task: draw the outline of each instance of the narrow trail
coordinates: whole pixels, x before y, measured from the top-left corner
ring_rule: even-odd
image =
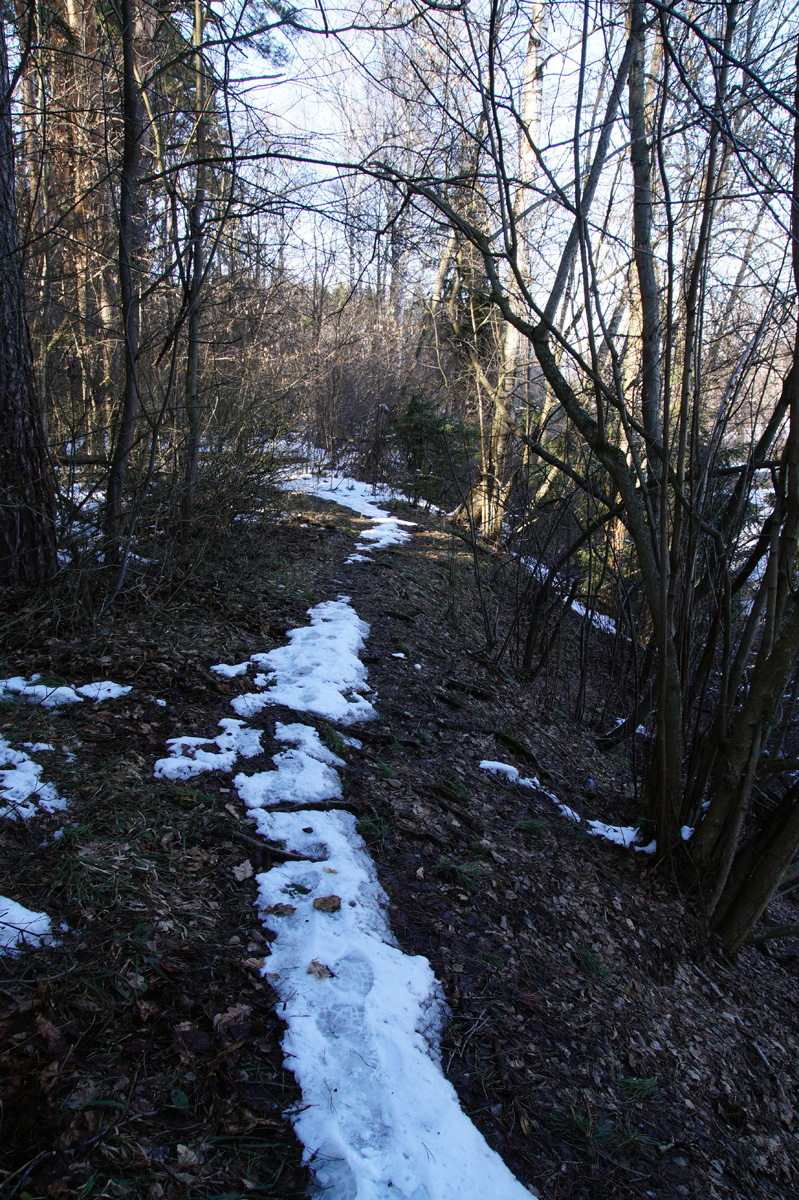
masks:
[[[82,621],[55,637],[25,625],[0,681],[0,781],[5,893],[25,908],[0,914],[24,951],[3,953],[5,1003],[0,1015],[1,1190],[10,1197],[157,1200],[309,1196],[369,1196],[515,1197],[527,1187],[552,1200],[787,1199],[796,1189],[796,944],[747,948],[733,964],[709,945],[702,917],[634,841],[636,797],[628,762],[596,744],[603,722],[571,719],[567,678],[536,687],[520,672],[505,672],[486,651],[470,553],[448,524],[402,507],[416,527],[386,516],[368,487],[314,483],[305,497],[294,490],[271,518],[245,525],[204,560],[191,560],[161,608],[157,564],[145,599],[124,596],[101,636],[89,641]],[[577,618],[566,617],[561,632],[565,673],[578,650]],[[588,701],[595,715],[608,706],[600,669]],[[439,1039],[443,1064],[466,1118],[435,1062]]]
[[[239,664],[219,664],[212,669],[224,677],[252,674],[253,689],[230,701],[238,717],[250,720],[274,705],[328,720],[326,745],[312,725],[276,721],[274,737],[290,747],[272,756],[274,770],[236,773],[232,783],[269,845],[281,847],[289,860],[257,876],[260,911],[272,945],[261,972],[280,997],[279,1014],[288,1025],[283,1044],[285,1058],[301,1089],[303,1100],[290,1115],[320,1192],[334,1200],[521,1200],[532,1193],[516,1180],[465,1114],[441,1069],[439,1044],[446,1013],[442,989],[425,957],[401,953],[386,918],[387,899],[366,846],[356,830],[356,816],[342,807],[341,770],[346,761],[330,747],[361,744],[332,726],[350,728],[376,717],[366,670],[359,658],[370,632],[343,594],[309,609],[310,625],[290,631],[288,644]],[[228,717],[219,722],[224,732],[213,741],[184,735],[170,740],[170,756],[156,763],[156,777],[182,780],[209,770],[233,771],[237,762],[261,753],[261,731]],[[409,540],[409,526],[375,505],[369,488],[346,480],[315,487],[308,480],[306,487],[370,519],[346,565],[372,562],[371,552]]]

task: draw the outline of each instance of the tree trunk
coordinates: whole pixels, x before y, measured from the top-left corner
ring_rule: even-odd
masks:
[[[636,40],[628,81],[629,98],[630,154],[634,183],[633,221],[634,229],[634,254],[640,294],[642,331],[641,358],[641,405],[644,428],[648,436],[660,443],[662,435],[660,415],[661,367],[661,323],[659,295],[655,272],[651,235],[652,210],[650,156],[645,120],[644,103],[646,46],[645,41],[645,6],[642,0],[634,0],[631,10],[631,30]],[[654,466],[650,457],[650,470]]]
[[[206,106],[205,71],[202,48],[203,34],[203,0],[195,0],[194,13],[193,44],[195,48],[195,135],[197,159],[195,193],[189,213],[189,256],[190,260],[187,335],[188,339],[185,393],[185,403],[188,431],[184,469],[184,481],[181,518],[185,529],[192,520],[199,459],[201,428],[198,387],[200,312],[200,301],[203,279],[203,211],[206,197],[205,166],[207,123]]]
[[[743,860],[740,871],[734,865],[718,905],[714,922],[729,951],[734,954],[747,938],[768,904],[799,847],[799,786],[794,785],[786,795],[763,839],[756,839],[754,847],[744,847],[738,856]]]
[[[130,454],[133,445],[138,404],[138,371],[140,308],[139,285],[134,251],[138,240],[136,232],[142,132],[141,109],[135,72],[134,28],[134,0],[120,0],[120,11],[123,57],[122,100],[123,152],[120,179],[119,208],[119,273],[124,352],[124,381],[106,496],[106,529],[110,555],[114,554],[122,533],[123,496]]]
[[[759,760],[799,653],[799,604],[791,594],[791,578],[799,527],[799,347],[799,325],[797,321],[789,398],[789,426],[780,464],[775,516],[782,519],[778,534],[775,526],[766,574],[770,592],[764,630],[749,690],[716,763],[710,790],[710,804],[692,843],[691,854],[709,884],[707,907],[712,917],[723,903],[729,910],[721,920],[730,931],[730,944],[741,945],[780,879],[773,867],[791,841],[789,836],[768,848],[762,863],[772,862],[770,866],[761,865],[741,892],[741,900],[730,905],[728,885],[738,888],[735,864],[739,841],[748,809]],[[794,161],[791,230],[794,283],[799,291],[799,115],[794,119]],[[799,103],[799,48],[797,44],[795,98]],[[783,866],[787,866],[796,850],[794,844]],[[748,899],[742,899],[749,887]]]
[[[37,396],[25,302],[21,254],[18,238],[10,80],[4,30],[0,20],[0,585],[37,585],[53,574],[56,562],[54,485],[49,463],[42,410]]]

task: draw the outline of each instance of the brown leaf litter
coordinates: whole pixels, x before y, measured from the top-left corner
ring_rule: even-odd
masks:
[[[65,924],[54,947],[2,959],[0,1026],[0,1179],[4,1196],[220,1200],[224,1196],[303,1196],[309,1183],[285,1111],[301,1099],[280,1050],[282,1030],[270,982],[268,938],[254,917],[255,875],[286,854],[259,841],[227,775],[207,774],[182,786],[152,780],[152,763],[176,733],[214,734],[242,680],[216,680],[207,667],[277,645],[310,605],[345,590],[371,629],[365,655],[381,716],[357,732],[363,751],[346,750],[345,796],[375,857],[401,949],[428,955],[445,990],[451,1018],[444,1037],[443,1065],[466,1110],[514,1171],[546,1200],[626,1199],[779,1200],[799,1196],[797,941],[770,943],[727,960],[671,877],[641,856],[586,836],[544,796],[479,771],[481,758],[509,761],[585,816],[631,825],[637,812],[631,773],[621,754],[600,754],[594,736],[617,716],[602,678],[603,646],[585,706],[594,724],[570,721],[569,654],[577,655],[577,629],[560,628],[564,672],[543,672],[534,687],[492,665],[480,637],[471,558],[463,542],[424,519],[410,544],[377,553],[374,564],[343,567],[361,520],[304,497],[300,519],[264,530],[249,526],[205,570],[200,588],[153,576],[146,597],[121,596],[101,632],[55,612],[9,623],[4,655],[16,673],[46,672],[77,683],[110,676],[135,689],[122,700],[55,713],[14,705],[0,710],[0,731],[13,742],[47,740],[59,747],[47,775],[71,801],[61,838],[53,841],[54,818],[0,828],[6,868],[5,892]],[[331,969],[316,958],[306,968],[323,980]],[[792,900],[783,900],[781,919],[796,918]],[[266,758],[278,747],[268,734],[263,739]]]

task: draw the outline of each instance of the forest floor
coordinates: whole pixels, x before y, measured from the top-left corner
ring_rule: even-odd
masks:
[[[364,520],[312,496],[289,494],[283,518],[239,527],[235,537],[213,539],[158,581],[158,564],[149,564],[105,616],[91,627],[74,618],[75,606],[37,600],[3,613],[2,673],[76,684],[106,677],[133,688],[125,698],[53,711],[7,701],[0,706],[0,733],[9,743],[52,743],[46,776],[70,802],[65,814],[2,823],[3,892],[62,926],[55,945],[0,957],[0,1194],[4,1197],[127,1197],[211,1200],[304,1196],[310,1182],[285,1109],[301,1098],[283,1063],[276,997],[261,973],[269,939],[257,916],[255,873],[272,865],[227,775],[208,774],[181,784],[152,777],[168,737],[215,734],[240,681],[216,677],[208,668],[284,644],[286,630],[306,624],[308,607],[344,592],[371,629],[364,654],[380,717],[356,730],[364,748],[348,751],[343,793],[375,858],[399,945],[431,960],[452,1014],[444,1036],[443,1063],[465,1110],[519,1179],[548,1200],[599,1200],[631,1197],[778,1200],[799,1196],[799,940],[775,942],[727,958],[668,871],[643,855],[588,835],[545,797],[478,768],[485,758],[513,764],[586,818],[630,826],[636,815],[630,768],[623,754],[599,752],[596,727],[571,720],[537,689],[493,665],[484,650],[470,549],[436,517],[394,506],[419,525],[407,544],[378,551],[374,562],[344,566]]]

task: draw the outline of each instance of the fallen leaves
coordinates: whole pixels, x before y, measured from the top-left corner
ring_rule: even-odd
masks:
[[[214,1032],[229,1031],[236,1037],[241,1036],[240,1029],[246,1024],[249,1028],[249,1018],[253,1008],[246,1004],[234,1004],[226,1012],[217,1014],[213,1019]]]
[[[204,1157],[199,1153],[191,1148],[186,1144],[178,1143],[176,1147],[177,1160],[181,1166],[196,1166],[201,1165],[204,1161]]]
[[[312,959],[305,973],[311,975],[318,979],[333,978],[333,972],[327,966],[316,959]]]
[[[160,1010],[158,1005],[150,1001],[140,1000],[136,1000],[136,1007],[142,1020],[146,1022],[158,1014]]]
[[[335,894],[332,894],[325,897],[317,897],[313,902],[313,908],[318,911],[328,913],[334,913],[340,911],[341,907],[341,897]]]
[[[245,859],[239,864],[232,866],[232,872],[235,878],[239,883],[251,877],[254,873],[253,865],[249,859]]]
[[[84,1142],[95,1135],[99,1128],[99,1112],[89,1109],[84,1109],[76,1114],[63,1134],[55,1142],[56,1148],[60,1150],[68,1150],[80,1143]]]
[[[53,1023],[43,1016],[39,1015],[36,1020],[36,1028],[37,1032],[42,1038],[48,1051],[53,1054],[60,1054],[66,1051],[68,1044],[61,1031],[56,1028]]]

